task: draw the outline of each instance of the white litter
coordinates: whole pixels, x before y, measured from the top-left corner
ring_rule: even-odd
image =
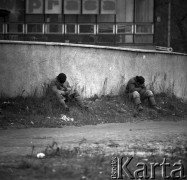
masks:
[[[74,118],[67,117],[67,116],[62,114],[60,119],[66,121],[66,122],[71,121],[73,122],[74,120]]]
[[[45,157],[45,154],[43,153],[38,153],[37,156],[37,158],[41,159]]]

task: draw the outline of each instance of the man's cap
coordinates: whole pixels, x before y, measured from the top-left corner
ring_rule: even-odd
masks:
[[[64,73],[60,73],[57,77],[57,79],[60,83],[64,83],[65,82],[67,77],[66,76]]]
[[[144,77],[140,76],[136,76],[136,81],[141,84],[144,84],[145,80]]]

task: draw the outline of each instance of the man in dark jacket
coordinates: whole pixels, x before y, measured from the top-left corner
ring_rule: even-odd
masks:
[[[128,81],[126,88],[126,92],[128,93],[128,97],[133,101],[138,111],[142,111],[143,109],[142,105],[141,104],[141,100],[148,98],[150,104],[153,109],[157,110],[159,109],[156,105],[155,99],[152,91],[151,90],[147,90],[145,86],[145,79],[141,76],[137,76],[132,78]]]
[[[69,111],[69,107],[67,105],[65,101],[66,101],[73,98],[76,100],[78,105],[82,108],[87,108],[87,106],[83,105],[83,103],[80,96],[78,92],[70,86],[68,81],[66,80],[67,78],[65,74],[64,73],[60,73],[53,81],[52,79],[51,86],[52,90],[56,95],[59,101],[66,110]]]

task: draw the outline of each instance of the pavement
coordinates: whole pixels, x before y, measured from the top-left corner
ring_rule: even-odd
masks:
[[[187,149],[187,121],[183,120],[184,121],[145,121],[130,123],[117,123],[94,125],[83,126],[79,127],[70,126],[66,126],[62,128],[38,128],[18,129],[14,129],[0,130],[0,156],[24,156],[30,154],[32,151],[33,144],[35,148],[35,153],[42,152],[47,146],[53,142],[57,142],[59,147],[71,149],[75,147],[80,147],[83,149],[98,149],[98,147],[107,154],[112,154],[119,153],[128,154],[147,155],[151,153],[160,154],[170,154],[176,153],[181,156],[185,154]]]

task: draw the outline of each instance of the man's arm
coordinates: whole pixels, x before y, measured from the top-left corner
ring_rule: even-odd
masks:
[[[66,94],[65,91],[61,90],[58,89],[56,85],[52,85],[52,88],[53,92],[54,92],[58,94],[65,95]]]
[[[139,87],[137,88],[136,89],[135,84],[131,83],[133,84],[129,84],[129,92],[131,93],[135,91],[136,91],[140,92],[142,89],[142,87]]]

